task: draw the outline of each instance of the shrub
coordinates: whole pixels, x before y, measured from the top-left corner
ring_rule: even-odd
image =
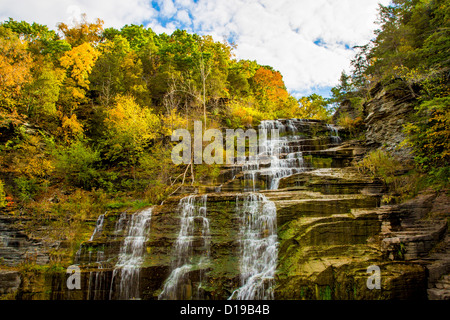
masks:
[[[40,190],[37,179],[29,179],[23,176],[14,179],[14,181],[16,185],[16,189],[18,193],[18,197],[22,202],[26,202],[34,198]]]
[[[344,128],[349,132],[350,136],[354,137],[363,130],[364,123],[361,117],[357,117],[354,119],[350,117],[347,113],[343,113],[339,118],[337,122],[338,125]]]
[[[413,149],[415,157],[415,161],[419,169],[429,174],[430,179],[439,184],[448,184],[450,177],[450,97],[445,97],[437,98],[421,103],[417,109],[416,117],[415,121],[406,125],[405,130],[408,136],[406,143]]]
[[[259,123],[264,117],[263,113],[262,113],[251,106],[247,106],[244,102],[237,101],[233,101],[229,103],[229,107],[231,111],[231,117],[230,126],[234,128],[248,128],[253,126]]]
[[[96,163],[100,161],[100,152],[91,148],[84,140],[77,140],[70,145],[57,152],[56,159],[57,157],[57,169],[66,180],[68,182],[87,189],[92,188],[95,184],[99,174],[95,167]]]
[[[355,165],[361,173],[367,174],[374,178],[378,178],[386,185],[389,193],[384,196],[383,201],[388,202],[407,199],[417,194],[421,184],[422,176],[414,170],[406,171],[405,173],[405,168],[409,165],[397,159],[393,154],[380,149],[371,152]]]
[[[0,208],[4,208],[7,204],[6,194],[5,194],[3,181],[1,179],[0,181]]]

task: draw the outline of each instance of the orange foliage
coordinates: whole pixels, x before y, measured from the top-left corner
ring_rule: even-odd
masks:
[[[253,79],[257,87],[257,91],[256,94],[261,98],[265,98],[272,102],[277,102],[284,101],[288,98],[289,94],[286,90],[281,74],[277,71],[273,71],[263,67],[260,67],[256,72]]]
[[[14,202],[12,197],[10,196],[6,196],[5,199],[7,201],[6,206],[9,207],[14,205]]]
[[[58,24],[58,30],[64,33],[65,37],[65,40],[73,46],[77,46],[87,42],[88,43],[98,43],[101,39],[103,28],[104,21],[98,18],[96,19],[95,23],[88,23],[86,19],[86,15],[84,13],[82,16],[82,21],[77,23],[73,28],[69,28],[67,24],[61,23]]]

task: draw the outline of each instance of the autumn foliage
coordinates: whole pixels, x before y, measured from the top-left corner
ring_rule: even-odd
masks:
[[[56,32],[43,25],[10,19],[0,25],[0,127],[4,144],[0,151],[2,170],[13,176],[4,188],[23,203],[30,202],[54,187],[81,188],[88,190],[98,189],[107,192],[140,192],[159,199],[181,182],[180,173],[186,172],[186,167],[172,165],[170,158],[171,143],[170,136],[174,129],[183,128],[192,130],[194,120],[201,120],[204,126],[243,128],[255,126],[263,119],[300,117],[299,103],[287,90],[280,72],[251,60],[235,60],[233,51],[234,47],[228,43],[215,41],[211,36],[192,34],[178,29],[170,35],[157,33],[141,25],[127,25],[120,29],[104,28],[101,18],[91,22],[83,15],[81,20],[71,25],[59,23]],[[211,173],[212,169],[196,167],[190,169],[191,183]]]

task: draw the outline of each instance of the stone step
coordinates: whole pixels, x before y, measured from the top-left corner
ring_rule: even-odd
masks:
[[[429,289],[427,290],[428,294],[428,299],[431,300],[450,300],[450,290],[446,289],[442,289],[434,288],[433,289]]]
[[[324,168],[320,169],[307,170],[304,172],[292,175],[281,180],[279,184],[279,188],[304,187],[317,192],[321,192],[325,194],[349,194],[353,193],[376,194],[381,194],[385,188],[381,182],[359,174],[357,171],[346,168]]]
[[[445,275],[442,277],[442,281],[445,281],[446,283],[450,283],[450,275]]]
[[[359,208],[375,208],[379,203],[379,199],[376,197],[360,195],[334,196],[333,195],[327,196],[321,195],[311,199],[312,194],[294,195],[287,193],[284,199],[282,195],[266,194],[265,192],[267,198],[275,203],[277,210],[277,218],[280,225],[298,217],[324,217],[341,214],[351,215],[352,209]],[[306,197],[303,199],[298,199],[302,196]]]
[[[428,296],[430,300],[450,300],[450,274],[444,274],[435,284],[433,288],[429,289],[428,290]]]
[[[436,283],[435,287],[439,289],[450,289],[450,284],[448,283],[446,283],[441,281],[437,283]]]

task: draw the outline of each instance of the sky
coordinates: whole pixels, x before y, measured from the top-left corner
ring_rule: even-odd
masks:
[[[79,20],[82,13],[87,14],[87,20],[93,22],[97,17],[105,21],[104,27],[114,27],[119,29],[126,24],[141,24],[152,29],[159,34],[164,32],[170,34],[178,28],[202,35],[208,34],[218,41],[226,40],[237,45],[234,52],[237,59],[246,59],[255,60],[262,65],[269,65],[281,72],[288,91],[297,98],[315,93],[328,97],[330,93],[330,88],[338,84],[341,71],[351,71],[350,61],[355,55],[354,46],[363,45],[374,38],[375,23],[377,16],[378,2],[387,6],[391,0],[153,0],[0,0],[0,21],[5,21],[10,17],[19,21],[35,22],[46,25],[55,31],[57,23],[62,22],[70,25]]]

